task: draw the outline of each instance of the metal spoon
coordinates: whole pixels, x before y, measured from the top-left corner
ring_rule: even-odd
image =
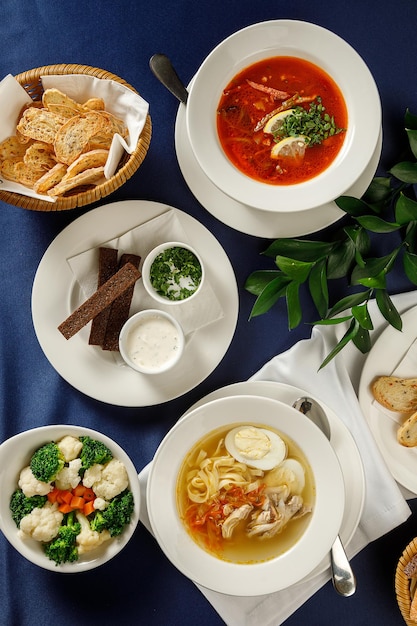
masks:
[[[338,593],[346,597],[350,596],[356,592],[356,579],[339,536],[338,534],[331,549],[331,563],[333,586]],[[311,398],[307,397],[301,397],[293,403],[293,407],[304,414],[316,424],[330,441],[331,435],[330,425],[326,414],[320,404]]]
[[[169,58],[163,54],[154,54],[149,61],[150,68],[154,74],[158,79],[178,100],[184,104],[187,104],[188,95],[188,91],[178,76]]]

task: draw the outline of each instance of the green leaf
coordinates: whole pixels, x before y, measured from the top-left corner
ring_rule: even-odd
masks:
[[[391,178],[387,177],[374,177],[364,195],[363,200],[375,210],[380,211],[381,206],[388,201],[391,197],[392,192],[391,187]]]
[[[367,330],[373,330],[373,324],[369,314],[367,303],[366,301],[364,304],[358,305],[352,307],[352,313],[355,318],[359,323],[362,329]]]
[[[360,304],[368,300],[370,296],[371,290],[367,290],[353,294],[352,294],[341,299],[332,307],[328,314],[328,318],[332,317],[352,307]]]
[[[278,256],[282,256],[306,262],[313,262],[324,256],[327,256],[331,251],[335,244],[326,242],[304,240],[298,239],[289,239],[284,238],[273,241],[263,254],[269,257],[275,258]]]
[[[326,326],[339,324],[352,319],[353,315],[349,315],[345,316],[328,319],[322,319],[315,322],[314,321],[314,325],[322,325]]]
[[[302,283],[306,281],[314,263],[301,261],[294,259],[282,256],[277,256],[276,261],[277,266],[286,274],[292,279],[300,283]]]
[[[407,129],[412,129],[417,130],[417,116],[410,113],[409,109],[407,108],[406,110],[404,122],[404,127]]]
[[[417,255],[413,253],[405,251],[403,258],[403,265],[405,273],[407,277],[413,284],[417,285]]]
[[[252,273],[246,280],[244,287],[246,290],[254,295],[260,295],[267,285],[273,280],[284,275],[278,270],[259,270]]]
[[[356,218],[359,224],[368,230],[372,232],[379,233],[386,233],[393,232],[401,228],[401,224],[388,222],[377,216],[367,215],[363,216],[357,217]]]
[[[324,258],[312,267],[309,277],[309,290],[317,310],[320,316],[323,317],[327,314],[329,299],[326,271],[326,262]]]
[[[355,259],[356,248],[351,239],[346,239],[329,254],[327,262],[327,273],[328,279],[334,279],[341,278],[347,275],[350,271]]]
[[[417,130],[413,129],[410,129],[406,128],[406,134],[407,132],[410,148],[413,154],[413,156],[417,158]]]
[[[402,162],[391,167],[390,173],[394,176],[399,180],[403,182],[413,184],[417,182],[417,163],[409,162]]]
[[[409,252],[413,253],[417,253],[417,221],[410,223],[407,227],[405,236],[404,237],[404,242],[407,247]]]
[[[340,341],[324,360],[320,366],[319,370],[323,369],[348,343],[352,340],[359,330],[359,323],[353,318],[350,325],[348,329]]]
[[[348,214],[352,216],[359,216],[369,213],[370,206],[362,200],[354,197],[348,196],[339,196],[335,201],[336,205],[342,210]]]
[[[401,317],[388,294],[386,290],[382,289],[377,289],[375,293],[376,300],[378,307],[381,312],[383,316],[390,324],[392,326],[398,330],[402,330],[402,322]]]
[[[369,330],[364,328],[360,325],[358,330],[356,334],[351,338],[356,347],[364,354],[369,352],[371,348],[371,342]]]
[[[384,289],[386,285],[385,276],[391,270],[400,248],[399,246],[390,254],[383,257],[367,259],[364,267],[356,266],[352,273],[351,281],[353,285],[357,284],[361,284],[368,287]]]
[[[300,285],[297,281],[293,281],[288,284],[286,291],[287,311],[289,327],[290,330],[296,328],[300,324],[302,317],[302,313],[299,295],[299,291]]]
[[[400,195],[395,205],[395,216],[396,222],[403,225],[409,223],[410,221],[417,220],[417,202],[414,200],[409,198],[402,193]]]
[[[254,303],[249,319],[264,314],[277,302],[279,298],[285,295],[286,288],[288,283],[288,278],[285,282],[280,276],[267,284]]]

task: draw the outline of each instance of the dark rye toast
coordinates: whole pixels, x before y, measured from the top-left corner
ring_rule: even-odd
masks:
[[[101,345],[104,350],[119,351],[119,337],[121,329],[128,318],[134,289],[134,284],[123,292],[112,304],[110,308],[110,313],[107,322],[104,340]],[[120,258],[119,268],[121,268],[127,263],[133,264],[138,269],[141,257],[137,255],[126,253]]]
[[[120,269],[91,296],[83,303],[63,322],[57,327],[66,339],[70,339],[75,334],[109,305],[126,290],[133,285],[141,276],[139,270],[130,263],[127,263]]]
[[[103,247],[99,247],[99,265],[97,285],[97,290],[118,271],[118,250],[113,248]],[[92,345],[102,346],[104,341],[108,321],[111,309],[111,304],[100,313],[94,318],[93,317],[89,339],[89,344]]]

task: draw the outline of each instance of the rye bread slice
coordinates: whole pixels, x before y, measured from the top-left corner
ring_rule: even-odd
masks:
[[[106,328],[105,337],[101,347],[105,350],[119,351],[119,338],[120,332],[129,315],[130,307],[134,289],[134,284],[122,293],[112,304],[110,308],[110,313]],[[133,264],[138,269],[141,257],[137,255],[127,253],[122,255],[119,265],[120,269],[127,263]]]
[[[69,339],[108,306],[127,289],[133,285],[141,276],[140,272],[131,263],[127,263],[107,281],[89,298],[83,303],[63,322],[57,327],[66,339]]]
[[[118,271],[118,250],[113,248],[103,247],[99,247],[99,264],[97,284],[97,290]],[[92,345],[102,346],[105,336],[107,324],[110,315],[111,305],[109,305],[92,320],[89,339],[89,344]]]

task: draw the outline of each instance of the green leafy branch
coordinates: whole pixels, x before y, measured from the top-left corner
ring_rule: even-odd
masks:
[[[342,338],[321,364],[321,368],[328,364],[351,340],[362,353],[369,352],[371,345],[370,334],[373,329],[373,324],[368,307],[369,299],[374,298],[383,317],[396,329],[401,330],[402,320],[388,293],[387,276],[394,266],[401,266],[405,275],[413,285],[417,285],[417,201],[413,186],[417,181],[417,117],[407,110],[405,117],[405,128],[411,153],[409,161],[402,161],[390,169],[387,177],[375,177],[363,197],[359,199],[348,196],[340,196],[335,202],[350,218],[347,223],[329,242],[304,239],[275,239],[263,253],[274,260],[276,269],[254,271],[245,281],[245,289],[257,297],[249,318],[264,314],[283,297],[286,301],[289,329],[295,329],[301,322],[303,317],[300,296],[302,287],[308,290],[320,319],[313,324],[328,325],[349,322],[348,329]],[[397,243],[389,253],[381,257],[372,256],[372,238],[398,231]],[[330,280],[346,278],[348,288],[351,292],[330,306]]]

